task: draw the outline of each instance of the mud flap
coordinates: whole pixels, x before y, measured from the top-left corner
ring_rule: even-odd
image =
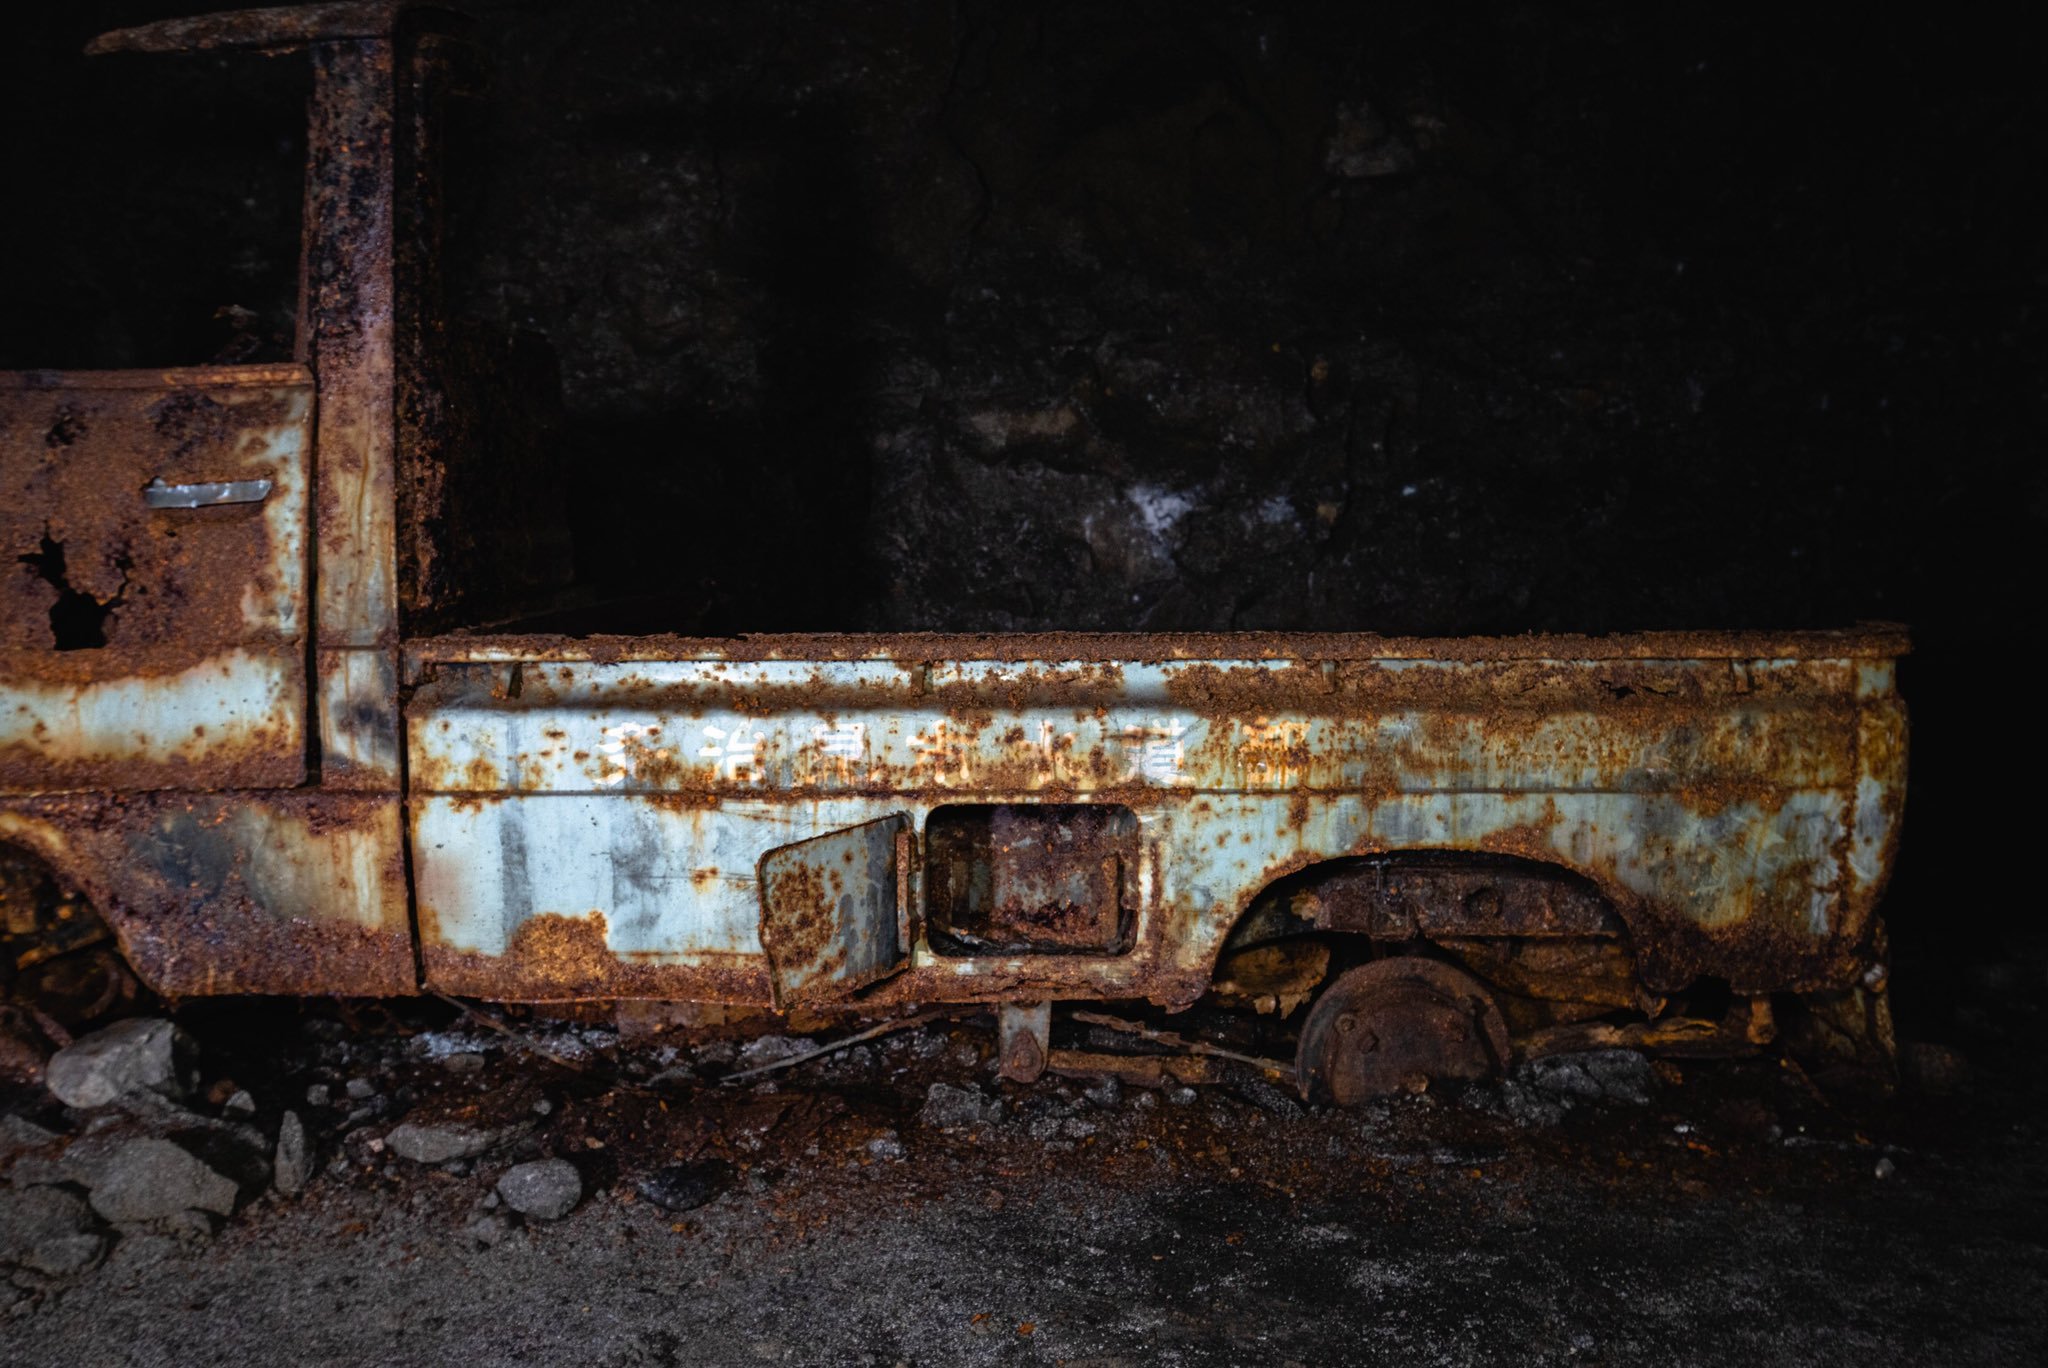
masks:
[[[908,815],[895,815],[774,849],[763,855],[760,865],[762,908],[760,936],[769,964],[776,1008],[837,1002],[900,971],[907,964],[910,938],[907,875],[911,834]]]

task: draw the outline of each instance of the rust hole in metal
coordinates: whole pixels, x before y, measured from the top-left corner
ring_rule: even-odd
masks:
[[[107,622],[124,602],[132,562],[125,552],[115,557],[113,563],[122,573],[121,585],[114,594],[104,600],[74,587],[67,577],[65,545],[45,534],[41,539],[38,551],[18,556],[18,562],[29,567],[58,593],[49,613],[53,645],[59,651],[104,648],[107,644]]]
[[[950,805],[936,810],[927,824],[927,873],[934,948],[943,953],[1114,953],[1123,948],[1131,918],[1125,880],[1137,857],[1137,819],[1131,808],[1113,804]]]

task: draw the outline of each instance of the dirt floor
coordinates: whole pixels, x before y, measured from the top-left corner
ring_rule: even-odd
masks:
[[[228,1115],[253,1093],[255,1126],[272,1136],[289,1107],[312,1137],[313,1177],[297,1198],[266,1191],[224,1221],[111,1225],[97,1266],[60,1279],[18,1269],[0,1335],[4,1363],[978,1363],[1698,1363],[2039,1362],[2048,1348],[2048,1151],[2043,1151],[2038,957],[1972,972],[1946,1031],[1963,1049],[1908,1048],[1908,1087],[1889,1102],[1831,1097],[1778,1058],[1678,1064],[1610,1054],[1521,1069],[1508,1082],[1344,1112],[1304,1109],[1249,1070],[1225,1086],[1155,1090],[1049,1077],[1027,1087],[996,1081],[987,1019],[942,1021],[733,1083],[719,1080],[799,1048],[786,1037],[705,1040],[703,1034],[412,1005],[212,1004],[180,1015],[203,1049],[190,1113]],[[17,1189],[51,1156],[162,1118],[161,1107],[67,1111],[40,1089],[17,1089],[4,1111],[57,1134],[41,1154],[8,1158]],[[513,1164],[552,1155],[574,1164],[583,1195],[561,1220],[516,1216],[493,1186]],[[427,1164],[399,1156],[401,1126],[499,1138],[482,1156]]]

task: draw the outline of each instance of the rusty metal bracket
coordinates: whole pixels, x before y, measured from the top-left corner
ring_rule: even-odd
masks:
[[[1044,1071],[1051,1052],[1050,1037],[1051,1005],[1048,1001],[1023,1004],[1002,1003],[997,1008],[1000,1070],[1001,1077],[1020,1083],[1034,1082]]]

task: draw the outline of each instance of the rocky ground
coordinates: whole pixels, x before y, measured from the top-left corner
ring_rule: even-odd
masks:
[[[1906,1090],[1888,1102],[1832,1098],[1778,1059],[1678,1064],[1616,1051],[1526,1064],[1504,1083],[1341,1113],[1306,1109],[1252,1071],[1217,1087],[1150,1090],[1079,1078],[998,1083],[986,1019],[934,1021],[786,1068],[732,1077],[794,1056],[807,1042],[745,1028],[551,1020],[444,1005],[230,1004],[132,1020],[57,1054],[42,1088],[13,1091],[0,1123],[4,1362],[775,1363],[1329,1363],[1354,1361],[1668,1363],[2035,1362],[2048,1344],[2048,1162],[2043,1162],[2034,981],[2007,968],[1980,971],[1948,1034],[1966,1048],[1909,1048]]]

